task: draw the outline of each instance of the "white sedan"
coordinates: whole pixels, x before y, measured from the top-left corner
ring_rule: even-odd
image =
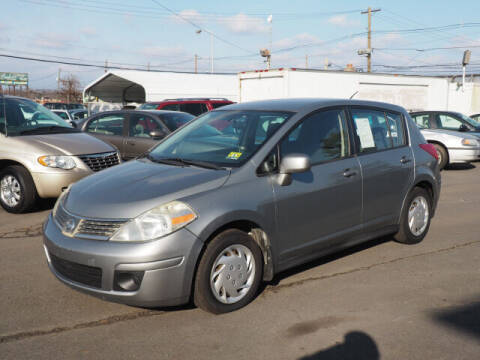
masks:
[[[441,170],[446,166],[453,163],[465,163],[480,160],[480,138],[471,134],[448,130],[440,129],[431,129],[423,128],[417,122],[422,134],[428,142],[433,144],[437,150],[439,157],[439,166]]]

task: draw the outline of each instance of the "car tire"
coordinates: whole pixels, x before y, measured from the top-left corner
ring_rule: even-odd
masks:
[[[402,211],[400,222],[400,227],[398,233],[394,235],[394,238],[397,242],[405,244],[415,244],[421,242],[428,232],[430,226],[432,210],[432,200],[430,195],[427,190],[419,187],[416,187],[411,190],[406,199],[404,207]]]
[[[439,157],[438,161],[439,169],[442,170],[447,166],[449,162],[449,158],[448,153],[445,147],[441,145],[435,143],[433,144],[437,152]]]
[[[0,204],[7,212],[14,213],[22,213],[28,211],[34,206],[37,197],[35,185],[31,175],[27,169],[19,165],[11,165],[0,171]]]
[[[194,288],[194,302],[196,306],[210,313],[219,314],[234,311],[246,305],[253,300],[257,293],[263,275],[263,261],[261,250],[252,237],[240,230],[232,229],[223,232],[216,236],[207,246],[198,266]]]

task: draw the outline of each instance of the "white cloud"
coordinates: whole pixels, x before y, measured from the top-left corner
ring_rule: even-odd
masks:
[[[336,16],[330,17],[327,21],[328,23],[339,26],[346,26],[348,25],[347,16],[345,15],[338,15]]]
[[[233,16],[218,20],[219,23],[227,28],[230,32],[238,34],[249,34],[264,33],[268,32],[269,28],[266,19],[261,19],[261,18],[249,16],[242,13]]]
[[[187,10],[183,10],[178,13],[179,16],[173,15],[169,16],[171,20],[177,23],[185,23],[187,19],[188,20],[200,25],[204,23],[205,19],[205,17],[197,11],[193,9],[185,9]]]
[[[184,49],[180,46],[172,47],[152,46],[143,47],[140,51],[143,55],[149,58],[162,57],[160,58],[173,57],[181,57],[186,55],[186,53]]]
[[[274,42],[273,45],[273,50],[292,47],[293,46],[299,46],[306,45],[317,44],[317,45],[322,43],[321,39],[315,36],[308,33],[302,33],[296,35],[292,37],[282,39]]]
[[[96,36],[98,34],[97,29],[91,26],[87,26],[82,28],[81,27],[80,32],[84,35],[90,37]]]
[[[38,47],[54,49],[66,49],[71,43],[71,42],[75,40],[73,37],[69,36],[51,33],[45,34],[47,33],[36,34],[36,38],[33,41],[33,45]]]

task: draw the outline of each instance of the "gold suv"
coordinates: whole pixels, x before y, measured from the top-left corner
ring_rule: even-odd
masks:
[[[9,212],[20,213],[31,209],[38,198],[55,198],[72,183],[92,173],[118,164],[120,160],[117,150],[109,144],[102,141],[71,127],[68,123],[44,107],[30,100],[22,98],[9,96],[0,96],[0,205]]]

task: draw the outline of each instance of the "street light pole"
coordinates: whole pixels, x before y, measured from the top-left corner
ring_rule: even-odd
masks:
[[[198,29],[197,31],[196,29],[196,34],[201,34],[202,32],[203,31],[208,34],[210,35],[210,73],[213,73],[214,69],[213,58],[213,33],[205,29]]]

